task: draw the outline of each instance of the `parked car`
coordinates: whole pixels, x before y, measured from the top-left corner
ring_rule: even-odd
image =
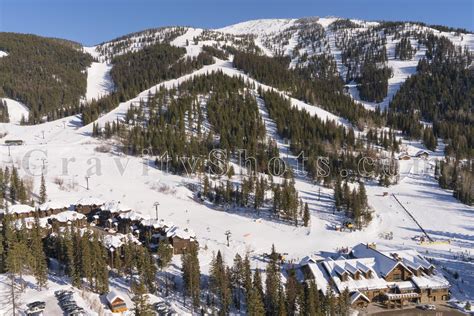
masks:
[[[30,303],[26,305],[29,309],[33,308],[37,308],[44,309],[45,307],[45,302],[41,301],[37,301]]]
[[[424,304],[426,305],[422,305],[416,306],[419,308],[423,310],[430,311],[436,311],[436,306],[434,305],[428,304]]]

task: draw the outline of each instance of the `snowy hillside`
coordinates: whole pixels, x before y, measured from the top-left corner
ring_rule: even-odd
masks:
[[[27,107],[23,104],[20,102],[7,98],[1,98],[0,100],[4,100],[7,104],[10,123],[18,124],[21,122],[22,118],[24,119],[28,119],[29,111]]]

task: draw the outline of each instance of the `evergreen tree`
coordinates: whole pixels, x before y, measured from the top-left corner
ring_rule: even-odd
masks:
[[[281,286],[281,281],[280,270],[276,253],[274,247],[272,247],[272,252],[270,255],[270,260],[268,264],[266,269],[265,288],[265,307],[267,314],[274,315],[278,314],[279,310],[279,305]]]
[[[158,263],[159,266],[161,270],[162,269],[166,268],[170,263],[172,259],[173,253],[173,249],[169,243],[168,239],[164,239],[164,240],[160,242],[158,247],[157,252],[159,258]]]
[[[192,245],[187,252],[182,255],[182,264],[184,287],[184,297],[188,296],[191,297],[192,303],[195,308],[199,307],[200,303],[200,269],[198,255],[198,250],[196,245]]]
[[[148,302],[148,297],[146,293],[146,288],[144,284],[140,281],[133,281],[131,286],[132,294],[133,292],[132,302],[135,304],[132,310],[135,316],[151,316],[156,314],[152,310],[150,305]]]
[[[304,208],[303,219],[303,223],[305,227],[308,227],[310,223],[311,218],[310,215],[308,203],[305,203]]]
[[[45,203],[47,199],[46,187],[44,175],[43,173],[41,176],[41,179],[40,191],[39,198],[39,203],[41,204]]]
[[[228,313],[231,300],[229,280],[223,260],[223,259],[221,254],[219,250],[217,254],[211,262],[210,275],[210,283],[211,291],[217,299],[219,303],[219,313],[224,315]]]
[[[33,263],[33,274],[35,277],[38,286],[40,290],[47,285],[47,272],[48,274],[47,262],[43,246],[41,231],[38,214],[36,214],[34,224],[32,228],[32,235],[31,242],[30,246],[32,255]]]

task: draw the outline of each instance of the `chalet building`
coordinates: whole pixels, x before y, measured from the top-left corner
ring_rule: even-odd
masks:
[[[141,221],[139,225],[139,229],[142,231],[143,235],[148,237],[149,238],[152,236],[156,236],[158,235],[163,236],[166,234],[166,230],[171,227],[173,226],[173,224],[169,222],[167,222],[162,219],[161,220],[155,219],[149,218],[151,219],[146,219]]]
[[[45,217],[58,214],[62,212],[70,210],[70,204],[58,202],[51,202],[51,201],[40,205],[38,208],[40,217]]]
[[[79,227],[83,227],[87,225],[87,220],[85,215],[74,211],[65,211],[60,213],[59,213],[48,217],[49,224],[53,227],[53,230],[56,230],[61,227],[67,227],[71,225],[74,225]]]
[[[92,217],[92,219],[96,225],[101,225],[99,226],[105,227],[109,229],[118,229],[118,216],[132,211],[132,209],[119,201],[111,201],[103,204]]]
[[[100,209],[104,204],[105,203],[101,200],[96,198],[90,197],[86,197],[88,198],[83,198],[76,202],[75,205],[75,211],[82,214],[87,215],[88,215],[92,212],[99,211]]]
[[[8,210],[1,210],[0,213],[0,219],[2,219],[5,213],[11,214],[12,215],[12,219],[19,219],[31,217],[34,217],[36,212],[34,208],[28,205],[22,204],[16,204],[8,207]]]
[[[110,309],[113,313],[122,313],[127,311],[128,309],[125,302],[123,298],[114,291],[110,291],[106,296],[107,303]]]
[[[173,254],[182,254],[186,252],[186,250],[190,248],[191,244],[198,245],[194,232],[188,229],[182,229],[176,226],[172,226],[167,229],[165,233],[165,238],[168,238],[170,244],[173,248]]]
[[[338,295],[347,289],[351,294],[351,306],[362,308],[373,302],[381,303],[390,308],[403,306],[412,303],[433,303],[447,301],[449,297],[449,282],[436,270],[435,266],[414,250],[405,250],[393,252],[382,252],[370,246],[363,244],[359,244],[353,248],[348,256],[335,259],[327,258],[318,262],[309,258],[302,259],[300,267],[304,280],[312,279],[325,296],[329,288]]]
[[[139,236],[140,234],[139,225],[140,227],[141,222],[148,219],[143,215],[134,211],[130,211],[130,212],[123,213],[118,215],[117,220],[118,218],[118,231],[123,234],[128,234],[130,233],[135,234]]]
[[[141,244],[139,240],[131,234],[125,235],[118,233],[114,234],[105,234],[103,238],[103,244],[107,251],[109,260],[109,265],[114,269],[114,260],[117,254],[121,257],[124,255],[123,246],[128,243],[131,242],[135,244],[140,245]]]

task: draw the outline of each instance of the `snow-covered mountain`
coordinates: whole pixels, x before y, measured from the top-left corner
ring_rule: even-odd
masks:
[[[291,67],[302,66],[306,65],[302,58],[306,60],[314,55],[329,54],[337,63],[341,77],[345,78],[347,69],[342,60],[340,42],[345,37],[356,39],[359,34],[372,30],[376,31],[385,42],[388,59],[387,64],[392,70],[393,74],[389,80],[388,95],[380,102],[370,102],[361,100],[356,84],[348,82],[347,87],[350,94],[354,99],[369,109],[374,109],[378,107],[385,108],[406,79],[415,72],[419,60],[424,57],[426,48],[419,45],[417,35],[422,34],[433,34],[439,37],[447,37],[455,46],[474,52],[474,34],[457,31],[440,30],[421,24],[400,22],[394,26],[383,22],[327,17],[321,18],[315,17],[300,19],[262,19],[243,22],[217,29],[208,29],[185,27],[168,27],[153,29],[135,33],[85,49],[101,62],[105,63],[115,56],[128,52],[135,52],[148,46],[158,43],[168,43],[175,46],[186,48],[188,56],[197,56],[204,45],[220,47],[226,46],[245,47],[250,42],[260,49],[260,53],[271,57],[276,56],[285,56],[291,58]],[[395,45],[400,42],[400,34],[407,34],[413,46],[417,47],[416,52],[410,60],[402,60],[395,56]],[[92,67],[102,67],[102,70],[91,70],[94,75],[90,78],[103,77],[110,68],[96,64]],[[335,24],[339,21],[346,21],[353,24],[349,27],[339,27],[335,31]],[[90,86],[91,92],[96,88]]]
[[[36,125],[20,125],[21,118],[28,116],[30,110],[26,104],[4,97],[10,118],[10,123],[0,123],[0,133],[4,140],[22,140],[22,146],[0,146],[1,167],[16,165],[21,176],[31,180],[32,192],[39,192],[41,179],[44,174],[49,202],[68,205],[85,198],[128,205],[141,216],[151,220],[159,210],[159,217],[168,224],[173,223],[187,232],[195,232],[200,248],[201,273],[208,274],[213,255],[219,250],[229,265],[236,254],[250,254],[252,268],[262,268],[272,244],[293,264],[307,256],[311,257],[320,252],[337,253],[358,243],[376,242],[381,249],[415,248],[434,262],[452,284],[454,298],[464,301],[474,299],[474,279],[472,263],[474,207],[459,203],[451,191],[440,187],[435,174],[435,164],[446,157],[444,140],[440,138],[434,151],[429,151],[419,138],[409,139],[399,131],[393,131],[384,121],[374,128],[381,140],[390,136],[399,147],[396,151],[368,141],[372,125],[359,123],[341,114],[339,107],[302,99],[312,90],[298,95],[237,68],[234,57],[241,52],[250,52],[251,56],[281,61],[286,70],[299,71],[312,70],[321,64],[334,71],[329,75],[341,88],[332,94],[344,96],[352,106],[361,108],[363,115],[371,116],[377,108],[385,109],[409,77],[417,72],[417,67],[429,50],[424,41],[430,35],[446,38],[460,50],[474,51],[474,34],[458,30],[440,29],[416,23],[396,23],[327,17],[299,19],[263,19],[243,22],[217,29],[190,27],[165,27],[129,34],[94,46],[78,48],[94,61],[81,73],[85,78],[85,94],[81,99],[81,111],[95,105],[96,114],[87,125],[75,111]],[[182,98],[185,105],[169,115],[182,118],[186,138],[198,138],[196,120],[206,133],[216,128],[210,123],[206,105],[218,93],[213,88],[197,90],[202,83],[197,80],[212,74],[240,80],[235,90],[222,93],[243,95],[255,101],[256,120],[263,122],[264,139],[275,145],[280,158],[291,167],[299,166],[300,161],[293,151],[294,144],[285,136],[288,130],[277,125],[289,117],[277,117],[261,94],[273,91],[293,110],[331,125],[330,135],[337,129],[343,137],[354,132],[354,145],[337,147],[322,138],[317,149],[342,156],[368,152],[374,159],[400,155],[399,170],[398,182],[388,187],[379,185],[377,179],[366,179],[368,203],[373,217],[367,226],[351,232],[335,230],[347,220],[345,212],[336,211],[334,183],[325,183],[304,173],[295,175],[295,188],[301,201],[308,204],[310,218],[308,226],[294,225],[270,215],[272,190],[264,193],[265,206],[261,212],[231,204],[216,205],[196,195],[195,188],[201,186],[204,174],[178,175],[156,167],[156,160],[162,153],[153,152],[153,148],[143,148],[137,155],[127,154],[124,149],[132,140],[142,145],[138,136],[148,136],[150,122],[145,120],[158,113],[164,113]],[[186,60],[200,65],[166,80],[146,81],[146,87],[137,93],[114,94],[118,89],[112,75],[115,60],[142,52],[156,44],[181,48],[178,62]],[[386,95],[380,101],[364,101],[360,95],[358,77],[365,57],[382,51],[387,60],[374,62],[376,69],[387,67],[391,72]],[[65,289],[68,279],[55,277],[43,293],[31,287],[22,296],[36,295],[47,302],[51,314],[62,312],[53,296],[53,289]],[[183,303],[177,292],[166,298],[158,292],[150,296],[153,302],[167,300],[180,315],[193,314],[190,306]],[[235,173],[211,180],[216,188],[220,182],[242,185],[247,169],[231,159]],[[99,296],[83,290],[79,302],[91,308],[91,315],[101,314]],[[126,279],[117,276],[110,287],[125,297],[128,305],[132,304]],[[181,287],[181,259],[176,255],[167,271],[176,281],[176,288]],[[217,49],[219,54],[212,55],[211,63],[196,63],[201,53],[209,51],[209,46]],[[168,138],[180,127],[167,125],[158,132]],[[410,55],[401,59],[400,50],[402,40],[411,45]],[[420,236],[426,232],[439,243],[420,243]],[[154,69],[141,69],[137,81]],[[110,132],[110,137],[96,137],[97,131]],[[285,182],[282,177],[276,176],[270,180],[277,184]],[[107,131],[119,125],[124,129],[114,133]],[[199,146],[194,143],[183,143],[174,147]],[[358,184],[349,182],[347,190],[355,188]],[[1,59],[12,54],[0,51]],[[138,128],[145,128],[135,133],[125,134]],[[230,246],[225,245],[231,231]],[[433,127],[432,122],[422,122],[429,127]],[[159,271],[161,282],[165,273]]]

